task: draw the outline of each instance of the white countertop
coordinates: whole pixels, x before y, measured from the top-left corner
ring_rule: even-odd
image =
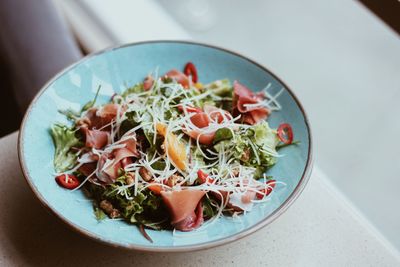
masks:
[[[392,247],[334,188],[319,169],[315,168],[309,183],[298,199],[284,214],[271,224],[257,232],[236,242],[219,247],[201,251],[185,253],[146,253],[117,249],[91,240],[69,229],[58,219],[48,214],[35,198],[25,182],[20,169],[17,156],[17,132],[0,139],[1,160],[0,165],[0,266],[124,266],[128,265],[143,266],[257,266],[400,266],[400,254]]]

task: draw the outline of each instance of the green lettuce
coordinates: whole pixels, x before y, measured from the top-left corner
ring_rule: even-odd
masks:
[[[144,91],[143,84],[144,83],[138,83],[131,87],[126,89],[121,95],[124,99],[125,98],[129,95],[135,93],[140,93]]]
[[[233,134],[232,130],[231,130],[227,128],[220,128],[215,132],[215,136],[213,142],[215,144],[219,142],[224,140],[228,140],[233,138]]]
[[[270,128],[267,122],[263,122],[255,125],[250,128],[254,131],[254,135],[253,137],[254,143],[261,147],[266,147],[271,148],[276,153],[275,149],[277,145],[279,142],[279,140],[277,136],[276,131]]]
[[[76,162],[77,158],[76,154],[70,151],[72,147],[80,145],[80,141],[75,135],[75,131],[71,129],[64,125],[58,124],[54,124],[51,129],[51,134],[55,148],[54,167],[57,172],[63,172],[72,168],[73,168]]]
[[[97,221],[101,221],[105,219],[107,216],[104,212],[103,210],[98,207],[94,207],[94,213],[97,220]]]
[[[266,171],[276,163],[276,158],[272,155],[277,154],[276,147],[279,141],[275,130],[270,128],[267,122],[262,122],[242,131],[241,134],[230,135],[230,134],[222,128],[218,136],[220,140],[214,145],[214,149],[218,152],[223,151],[221,150],[233,152],[233,156],[239,161],[246,166],[250,166],[256,168],[255,177],[256,179],[261,177]]]
[[[232,97],[233,89],[233,88],[230,81],[228,79],[225,79],[221,80],[217,80],[213,82],[206,85],[205,84],[205,89],[207,90],[211,90],[213,93],[214,94],[221,97]]]
[[[113,207],[120,211],[120,216],[128,222],[138,225],[144,225],[153,229],[165,229],[168,225],[164,225],[169,214],[165,207],[163,204],[161,196],[155,195],[148,189],[141,191],[140,188],[135,196],[134,191],[134,186],[128,187],[127,188],[125,172],[119,177],[117,178],[115,183],[104,186],[100,186],[93,184],[87,184],[86,189],[90,196],[96,200],[96,203],[100,203],[102,200],[106,200],[112,203]],[[96,217],[100,215],[101,216],[100,212],[95,210]]]
[[[86,111],[94,106],[98,97],[101,87],[101,85],[99,85],[95,95],[94,99],[88,102],[82,107],[81,112],[81,113],[85,111]]]

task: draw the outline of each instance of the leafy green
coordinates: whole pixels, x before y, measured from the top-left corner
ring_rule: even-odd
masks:
[[[217,213],[217,212],[216,208],[211,205],[211,201],[209,198],[205,198],[202,203],[203,207],[203,216],[207,219],[214,217]]]
[[[165,161],[156,161],[152,164],[151,165],[151,166],[153,169],[158,170],[160,171],[165,169],[166,165]]]
[[[219,153],[223,150],[222,149],[226,152],[227,151],[233,151],[234,153],[234,157],[239,161],[241,157],[244,152],[248,146],[246,140],[239,135],[235,135],[235,138],[234,138],[230,140],[225,140],[221,141],[214,145],[214,149]]]
[[[222,80],[218,80],[206,85],[205,84],[205,89],[212,90],[213,93],[218,96],[223,97],[232,97],[233,89],[233,88],[230,81],[228,79],[224,79]]]
[[[199,167],[204,166],[206,165],[204,156],[203,155],[200,151],[200,149],[196,146],[195,146],[191,148],[191,158],[192,164],[193,164]]]
[[[75,165],[77,157],[76,154],[70,151],[72,147],[81,145],[79,139],[75,135],[75,131],[71,129],[64,125],[58,124],[54,124],[50,130],[53,141],[55,148],[54,165],[56,172],[63,172],[70,169]]]
[[[216,131],[213,143],[215,144],[223,140],[228,140],[233,138],[233,135],[232,130],[231,130],[227,128],[221,128]]]
[[[121,95],[124,99],[125,98],[129,95],[131,94],[144,92],[143,83],[139,83],[135,85],[125,90]]]
[[[81,112],[81,113],[91,108],[95,105],[97,99],[101,88],[101,85],[99,85],[96,93],[94,99],[88,102],[82,107]]]
[[[225,137],[225,140],[220,140],[214,145],[214,149],[218,152],[225,151],[233,152],[233,157],[242,164],[246,166],[250,166],[256,169],[254,176],[257,179],[262,177],[264,173],[276,163],[276,159],[273,155],[277,153],[275,148],[279,141],[276,134],[275,130],[270,128],[267,122],[262,122],[262,123],[254,125],[246,129],[242,129],[242,133],[231,136],[226,131],[221,131],[219,138]]]
[[[285,147],[292,145],[298,145],[302,142],[298,141],[293,141],[292,143],[288,144],[283,143],[276,146],[276,150],[279,150]]]
[[[133,224],[141,225],[142,224],[153,229],[165,229],[169,225],[160,225],[165,222],[169,215],[168,212],[163,204],[161,197],[153,194],[150,190],[146,189],[142,191],[139,190],[135,196],[134,191],[134,186],[126,187],[126,176],[124,174],[117,178],[115,183],[104,186],[100,186],[93,184],[87,184],[86,188],[90,196],[95,199],[96,203],[100,203],[102,200],[106,200],[112,203],[113,207],[119,210],[122,217],[127,221]],[[95,209],[95,215],[101,215],[101,213]]]
[[[104,220],[107,216],[102,209],[98,208],[99,207],[94,207],[94,212],[95,216],[98,221]]]
[[[133,111],[128,111],[130,112],[126,112],[125,114],[127,118],[121,122],[119,129],[119,136],[121,136],[125,134],[126,132],[139,125],[135,118],[135,112]]]
[[[266,146],[270,148],[275,149],[276,145],[278,144],[279,140],[277,136],[276,131],[270,128],[267,122],[263,122],[255,125],[251,128],[254,132],[254,140],[257,145],[262,146]]]
[[[72,121],[76,121],[80,116],[81,115],[80,113],[75,111],[71,109],[68,109],[64,110],[59,110],[58,112],[66,116],[68,120]]]

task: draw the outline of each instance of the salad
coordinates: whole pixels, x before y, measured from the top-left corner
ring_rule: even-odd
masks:
[[[61,187],[71,190],[82,189],[93,201],[95,215],[99,220],[108,217],[112,219],[120,218],[129,223],[138,225],[143,235],[151,241],[145,229],[174,229],[182,231],[190,231],[199,227],[206,221],[212,221],[221,216],[233,216],[250,211],[256,203],[268,201],[278,181],[265,174],[275,163],[279,155],[277,151],[282,147],[295,143],[291,126],[285,122],[276,129],[271,129],[266,120],[272,111],[280,110],[281,106],[276,99],[282,91],[273,96],[268,93],[268,86],[256,94],[239,81],[219,80],[206,84],[199,83],[196,67],[189,61],[182,72],[174,69],[159,77],[155,74],[148,75],[143,81],[127,89],[122,94],[114,94],[107,104],[95,105],[100,86],[95,98],[84,106],[79,112],[71,110],[60,111],[70,120],[69,124],[54,124],[50,131],[55,145],[54,166],[56,171],[55,180]]]

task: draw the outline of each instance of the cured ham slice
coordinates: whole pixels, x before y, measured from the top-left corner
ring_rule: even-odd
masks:
[[[189,86],[189,78],[183,73],[175,69],[173,69],[171,70],[164,75],[172,79],[181,84],[184,88],[188,88]]]
[[[114,161],[115,163],[119,162],[124,159],[127,158],[134,157],[137,155],[132,152],[132,151],[127,148],[122,148],[114,150]]]
[[[244,121],[247,123],[252,125],[258,122],[267,118],[270,113],[270,111],[266,108],[260,108],[262,109],[252,110],[247,114],[244,114]]]
[[[115,180],[118,176],[118,170],[122,167],[121,162],[116,162],[112,164],[103,171],[101,173],[98,178],[104,182],[107,183],[111,183],[115,181]],[[108,177],[105,177],[106,176]]]
[[[125,167],[133,162],[133,157],[140,157],[136,147],[136,139],[132,137],[125,140],[119,143],[125,145],[125,147],[115,149],[108,153],[103,153],[100,159],[97,155],[90,153],[85,154],[84,162],[89,162],[84,164],[78,169],[83,175],[87,176],[95,171],[97,167],[99,167],[96,174],[97,178],[104,183],[112,183],[118,176],[118,170]],[[109,133],[105,131],[95,130],[96,129],[90,130],[86,128],[81,128],[86,134],[86,147],[96,148],[97,149],[104,147],[108,143]]]
[[[80,157],[80,161],[83,162],[88,162],[84,164],[78,169],[83,175],[88,176],[93,173],[96,169],[98,159],[99,159],[98,155],[94,154],[91,152],[84,154]]]
[[[90,130],[86,128],[83,130],[85,134],[85,146],[88,147],[92,148],[99,149],[103,147],[108,144],[109,140],[109,133],[105,131],[97,130]]]
[[[267,118],[270,113],[269,109],[260,105],[256,105],[263,100],[263,96],[259,94],[255,94],[249,89],[235,80],[234,85],[234,110],[241,114],[244,122],[252,125],[258,122]]]
[[[196,127],[201,128],[207,127],[210,123],[210,119],[208,115],[204,112],[201,111],[201,112],[195,114],[191,117],[190,118],[191,121]]]
[[[152,87],[154,83],[154,81],[153,77],[149,75],[149,76],[146,77],[143,83],[143,89],[146,91],[150,90]]]
[[[196,140],[199,139],[200,144],[210,145],[213,141],[215,136],[215,132],[209,133],[204,133],[200,130],[193,130],[185,132],[190,136],[190,137]],[[204,128],[210,125],[210,120],[209,116],[205,113],[201,111],[190,118],[192,123],[197,127],[200,128]]]
[[[204,221],[203,214],[203,210],[201,202],[199,202],[196,208],[195,213],[193,213],[187,217],[183,220],[175,224],[175,228],[181,231],[190,231],[197,228],[201,226]]]
[[[101,109],[94,108],[90,108],[86,113],[85,117],[78,121],[78,125],[80,124],[82,128],[97,129],[99,129],[108,124],[115,118],[118,112],[119,105],[117,104],[106,104],[108,105],[104,105]]]
[[[126,140],[121,142],[120,144],[125,144],[125,148],[132,152],[135,157],[139,157],[139,154],[137,150],[137,142],[135,138],[130,138]]]
[[[165,204],[169,210],[171,217],[171,224],[178,230],[185,231],[189,231],[199,227],[203,222],[202,209],[200,199],[205,195],[205,191],[191,190],[183,190],[179,191],[160,191],[163,200]]]
[[[188,109],[188,113],[196,113],[190,119],[195,126],[199,128],[205,128],[209,126],[213,122],[221,123],[224,119],[224,116],[228,118],[232,116],[227,111],[208,105],[204,105],[204,111],[198,108],[194,109],[195,108]],[[190,137],[196,140],[199,139],[199,143],[203,144],[208,145],[212,144],[215,136],[215,131],[211,132],[204,133],[203,131],[199,130],[191,130],[186,132]]]
[[[87,177],[88,176],[93,173],[96,169],[97,163],[95,162],[91,162],[93,163],[86,163],[82,165],[79,169],[80,172]]]
[[[121,163],[122,167],[124,168],[128,165],[133,163],[133,161],[131,157],[128,157],[123,159],[122,158]]]
[[[99,180],[107,184],[114,182],[118,175],[118,170],[133,162],[130,158],[138,156],[126,147],[124,148],[120,148],[115,150],[111,153],[104,153],[101,157],[97,163],[97,169],[98,171],[97,176]]]
[[[192,138],[195,140],[199,139],[199,143],[207,145],[211,145],[213,141],[215,136],[215,132],[211,133],[207,133],[205,134],[198,130],[194,130],[190,131],[187,131],[187,134]]]
[[[219,123],[223,122],[224,118],[232,118],[231,114],[227,111],[216,107],[211,105],[206,105],[208,104],[204,105],[204,111],[214,122],[218,122]]]
[[[104,120],[109,122],[116,117],[118,111],[119,105],[117,104],[107,104],[102,107],[102,108],[97,110],[96,115],[103,119]]]

